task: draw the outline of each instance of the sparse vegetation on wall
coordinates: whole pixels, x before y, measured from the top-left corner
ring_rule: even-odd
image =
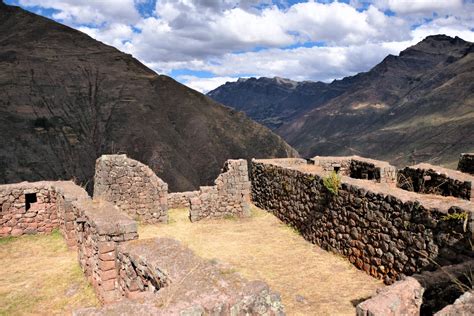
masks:
[[[334,195],[337,195],[341,184],[341,179],[339,175],[334,171],[330,173],[330,175],[324,178],[323,179],[323,183],[325,187],[328,191]]]

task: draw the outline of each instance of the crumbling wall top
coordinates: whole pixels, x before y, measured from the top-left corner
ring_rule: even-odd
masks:
[[[116,235],[130,233],[137,233],[137,223],[127,215],[120,211],[116,206],[109,202],[102,200],[93,200],[87,199],[85,200],[80,200],[73,202],[73,205],[82,212],[81,216],[85,216],[92,223],[97,227],[99,235]]]

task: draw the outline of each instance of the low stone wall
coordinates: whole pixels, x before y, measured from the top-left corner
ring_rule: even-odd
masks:
[[[470,202],[448,197],[429,196],[405,191],[389,185],[342,176],[342,182],[337,195],[332,194],[323,184],[323,178],[329,173],[316,166],[288,167],[279,166],[276,160],[253,160],[252,165],[252,199],[257,206],[271,212],[283,221],[298,230],[305,239],[322,247],[345,256],[357,267],[389,284],[403,275],[410,275],[433,266],[433,261],[443,265],[459,262],[472,255],[471,249],[474,207]],[[449,213],[456,213],[467,221],[456,219],[448,220],[442,219]]]
[[[72,203],[72,207],[76,218],[75,222],[76,238],[79,262],[82,269],[95,289],[100,301],[106,303],[115,301],[120,298],[120,292],[118,286],[118,275],[116,265],[116,256],[117,246],[124,242],[138,238],[136,222],[129,217],[118,210],[112,203],[105,201],[80,200]]]
[[[2,212],[0,214],[0,237],[17,236],[24,234],[49,233],[54,229],[59,228],[68,246],[72,248],[77,248],[80,266],[95,288],[99,298],[103,302],[110,302],[116,300],[120,295],[116,286],[117,275],[115,266],[116,254],[116,245],[122,242],[138,238],[136,223],[126,215],[122,213],[111,203],[104,201],[92,201],[85,190],[70,181],[49,182],[45,181],[32,183],[25,182],[17,184],[0,186],[0,199]]]
[[[199,196],[199,191],[187,191],[185,192],[168,193],[168,208],[170,209],[185,208],[190,208],[191,203],[190,202],[191,199]]]
[[[34,183],[24,182],[19,184],[3,185],[0,186],[0,237],[13,236],[19,236],[25,234],[50,233],[53,229],[58,228],[58,219],[56,207],[56,194],[52,187],[52,182],[38,182]]]
[[[459,160],[458,165],[458,170],[464,173],[468,173],[474,175],[474,153],[462,153]]]
[[[343,156],[339,157],[323,156],[325,157],[316,156],[310,159],[312,164],[319,167],[324,171],[337,171],[339,174],[351,177],[357,179],[373,180],[380,183],[395,184],[397,179],[397,169],[386,162],[357,156]]]
[[[421,274],[417,274],[397,282],[390,286],[379,289],[376,295],[369,299],[359,304],[356,309],[356,314],[360,316],[413,315],[454,315],[459,314],[449,314],[449,311],[466,308],[469,301],[464,298],[459,301],[459,297],[467,290],[471,287],[470,281],[465,276],[469,277],[474,267],[474,261],[469,261],[461,264],[446,266],[435,271],[426,271]],[[450,305],[458,301],[459,306]],[[460,285],[463,281],[465,285]]]
[[[247,160],[241,159],[239,160],[227,160],[224,166],[223,173],[221,173],[215,181],[215,186],[201,186],[198,195],[190,199],[190,219],[192,222],[206,218],[221,218],[228,216],[246,217],[250,215],[249,205],[250,191],[250,182],[248,176]]]
[[[61,182],[56,182],[52,185],[56,194],[56,207],[57,209],[59,229],[69,248],[76,248],[77,246],[75,223],[78,215],[74,212],[72,203],[76,201],[85,200],[90,200],[90,198],[86,191],[71,181],[65,181]]]
[[[125,155],[104,155],[96,160],[96,168],[94,182],[94,198],[100,198],[112,202],[116,205],[123,211],[138,220],[148,223],[167,222],[168,218],[167,212],[168,208],[167,203],[168,185],[163,181],[147,166],[135,160],[129,158]]]
[[[75,315],[109,315],[113,314],[140,315],[144,313],[148,315],[284,315],[279,295],[271,292],[267,284],[260,281],[254,281],[250,282],[242,278],[229,267],[207,261],[197,256],[190,250],[182,245],[176,240],[164,238],[157,238],[130,242],[120,245],[118,249],[119,271],[119,284],[121,293],[127,298],[136,300],[140,298],[139,302],[126,300],[113,305],[100,308],[91,308],[75,312]]]
[[[399,179],[398,186],[403,189],[416,192],[430,194],[436,194],[446,196],[452,196],[468,200],[474,200],[474,176],[469,175],[461,172],[445,168],[424,163],[423,163],[408,167],[407,167],[399,171]]]

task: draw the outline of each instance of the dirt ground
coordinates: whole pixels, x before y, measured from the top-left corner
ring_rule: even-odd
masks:
[[[295,231],[285,225],[272,215],[257,208],[252,208],[253,217],[246,219],[232,219],[204,221],[192,223],[188,220],[188,213],[186,209],[170,210],[170,224],[139,226],[139,238],[162,237],[171,237],[181,241],[201,256],[208,259],[215,259],[232,264],[238,272],[249,279],[261,279],[267,282],[273,290],[280,293],[288,315],[355,315],[355,304],[371,295],[383,284],[355,268],[344,258],[325,251],[306,241]]]
[[[93,290],[86,280],[77,261],[77,252],[73,250],[68,250],[62,237],[57,231],[50,235],[25,236],[13,238],[0,238],[0,315],[48,315],[69,314],[73,309],[83,306],[94,306],[99,305]]]

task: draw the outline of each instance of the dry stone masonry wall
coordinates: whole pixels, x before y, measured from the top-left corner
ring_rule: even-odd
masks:
[[[106,201],[81,200],[72,203],[73,209],[76,216],[75,225],[79,262],[85,274],[93,285],[100,300],[105,303],[114,301],[121,297],[118,287],[118,275],[116,267],[116,252],[117,246],[121,243],[138,238],[136,222],[126,215],[118,210],[112,203]]]
[[[36,234],[49,233],[53,230],[59,228],[62,234],[65,238],[69,246],[73,246],[75,242],[73,221],[74,217],[70,203],[76,200],[89,198],[85,190],[70,181],[42,181],[33,183],[27,182],[0,186],[0,237],[13,236],[19,236],[25,234]]]
[[[54,229],[58,227],[58,219],[56,207],[56,195],[50,182],[39,182],[32,184],[25,182],[17,184],[0,186],[0,237],[10,236],[19,236],[25,234],[49,233]]]
[[[323,157],[317,156],[310,159],[310,163],[321,168],[324,171],[335,171],[342,175],[350,176],[352,178],[358,179],[373,180],[380,183],[396,184],[397,172],[396,168],[384,161],[374,160],[353,155],[353,156],[332,157],[328,156]]]
[[[308,240],[324,248],[346,256],[357,267],[389,284],[403,275],[410,275],[432,266],[434,261],[440,264],[446,264],[459,262],[472,255],[472,215],[474,208],[470,202],[448,197],[429,196],[405,191],[386,184],[382,184],[341,176],[342,183],[336,196],[323,185],[323,179],[328,173],[317,166],[305,166],[281,167],[276,160],[253,160],[252,165],[252,198],[256,205],[273,213],[284,222],[294,227]],[[449,213],[455,213],[469,221],[467,226],[463,220],[442,220]]]
[[[201,186],[198,195],[190,199],[190,218],[192,222],[206,218],[222,218],[227,216],[246,217],[250,215],[249,205],[250,191],[250,183],[248,175],[247,160],[241,159],[239,160],[230,160],[226,161],[223,171],[215,181],[215,186]]]
[[[58,182],[25,183],[0,186],[0,195],[2,203],[2,225],[0,231],[10,236],[13,230],[23,229],[15,235],[26,233],[44,233],[59,228],[69,246],[77,249],[79,265],[95,290],[100,301],[106,305],[98,309],[88,308],[74,312],[73,315],[107,315],[111,314],[140,315],[146,314],[161,315],[227,314],[238,315],[249,314],[284,315],[280,297],[269,289],[268,285],[260,281],[248,281],[242,278],[229,267],[202,259],[196,256],[188,249],[172,239],[156,239],[133,241],[138,238],[136,222],[112,203],[99,198],[92,200],[82,188],[71,182]],[[224,193],[231,194],[230,189],[243,179],[236,179],[237,175],[247,170],[237,164],[230,168],[232,175]],[[180,193],[181,204],[184,196],[188,199],[198,192]],[[23,197],[35,193],[36,200]],[[27,229],[33,224],[36,231]],[[230,201],[229,196],[225,196],[226,201]]]
[[[409,167],[407,167],[399,171],[399,179],[398,186],[406,190],[429,194],[436,194],[446,196],[452,196],[468,200],[474,200],[474,176],[461,172],[424,163],[422,163]]]
[[[199,191],[189,191],[185,192],[168,193],[168,209],[186,208],[190,208],[191,205],[190,200],[199,196]]]
[[[462,172],[467,173],[474,175],[474,153],[462,153],[460,157],[458,164],[458,170]]]
[[[56,204],[59,223],[59,229],[69,248],[77,248],[77,244],[75,223],[77,216],[74,211],[72,203],[76,201],[86,200],[90,200],[90,198],[86,191],[71,181],[67,181],[65,182],[56,182],[53,186],[54,190],[56,193]]]
[[[135,160],[129,158],[125,155],[104,155],[96,160],[96,169],[94,181],[94,198],[101,198],[114,203],[123,211],[138,220],[148,223],[167,222],[168,218],[167,213],[168,207],[167,203],[168,185],[163,181],[147,166]]]

